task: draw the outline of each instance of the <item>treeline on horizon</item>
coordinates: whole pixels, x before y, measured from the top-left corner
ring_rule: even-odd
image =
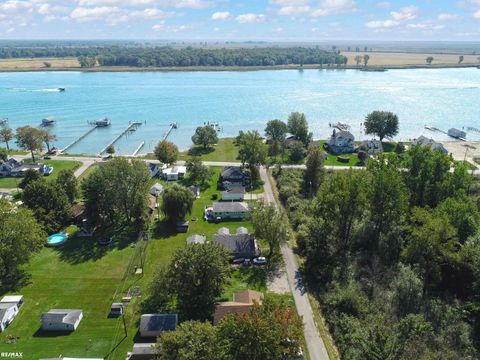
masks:
[[[322,50],[318,48],[297,47],[283,48],[271,47],[259,48],[205,49],[189,47],[183,48],[161,47],[141,47],[107,46],[105,47],[36,47],[24,48],[4,47],[0,48],[0,58],[5,59],[11,58],[78,57],[82,66],[90,67],[97,63],[101,66],[163,67],[214,66],[269,66],[294,64],[298,65],[311,64],[345,64],[345,57],[335,52]]]

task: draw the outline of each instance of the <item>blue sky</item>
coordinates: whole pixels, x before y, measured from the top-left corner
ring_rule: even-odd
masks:
[[[393,40],[480,40],[480,0],[421,0],[413,1],[333,0],[115,0],[0,0],[0,39],[89,39],[143,39],[218,40],[316,41],[348,39]]]

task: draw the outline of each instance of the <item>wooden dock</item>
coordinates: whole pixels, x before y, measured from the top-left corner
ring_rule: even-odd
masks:
[[[142,122],[135,121],[131,123],[124,129],[124,130],[109,143],[97,154],[97,156],[101,156],[106,150],[108,147],[113,145],[128,132],[132,129],[135,129],[142,125]]]
[[[144,147],[145,143],[145,141],[142,141],[135,151],[132,153],[131,157],[133,157],[137,156],[138,152]]]
[[[177,128],[177,124],[178,123],[174,122],[170,124],[169,128],[164,135],[163,139],[161,140],[166,140],[170,134],[172,130]]]
[[[79,137],[62,149],[57,153],[62,154],[64,153],[70,148],[78,143],[91,133],[97,128],[97,125],[93,125],[93,126]]]

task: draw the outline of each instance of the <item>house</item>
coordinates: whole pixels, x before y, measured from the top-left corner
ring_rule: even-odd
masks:
[[[145,314],[141,315],[141,318],[139,330],[141,337],[155,337],[159,336],[162,332],[169,331],[175,331],[177,327],[178,322],[178,318],[177,314],[173,313],[174,314]]]
[[[213,241],[225,247],[234,258],[248,258],[250,259],[260,255],[260,250],[256,240],[253,234],[245,233],[243,229],[237,229],[237,234],[232,234],[218,233],[213,236]]]
[[[41,318],[41,326],[42,330],[47,331],[74,331],[78,326],[83,317],[83,311],[76,309],[52,309],[45,313],[42,313]]]
[[[148,162],[147,165],[150,171],[151,176],[152,178],[158,176],[160,172],[160,170],[158,166],[154,163]]]
[[[110,311],[110,315],[114,316],[118,316],[123,315],[124,311],[124,304],[122,303],[112,303]]]
[[[236,183],[224,183],[224,189],[226,189],[221,192],[221,199],[224,201],[243,201],[245,196],[245,188],[242,184]]]
[[[206,240],[206,237],[202,235],[195,234],[187,238],[187,244],[191,245],[192,244],[204,244]]]
[[[132,351],[127,353],[127,356],[126,360],[151,360],[155,359],[158,352],[156,347],[156,343],[134,343]]]
[[[8,296],[4,296],[0,301],[0,332],[4,331],[6,327],[10,324],[17,315],[24,302],[22,295],[12,295]]]
[[[355,149],[354,144],[354,137],[349,131],[341,130],[338,131],[334,128],[332,135],[326,144],[332,153],[337,154],[353,153]]]
[[[150,188],[149,193],[149,194],[157,197],[163,193],[164,189],[163,185],[159,184],[161,183],[156,183]]]
[[[222,184],[226,182],[231,183],[238,183],[243,185],[247,185],[250,179],[248,173],[243,170],[240,166],[226,166],[222,169],[220,177],[220,181]]]
[[[428,138],[422,135],[423,136],[421,136],[415,140],[413,144],[417,146],[427,146],[431,148],[432,150],[436,150],[440,151],[445,154],[448,154],[448,150],[442,145],[444,144],[439,143],[434,140],[430,138]]]
[[[235,293],[233,297],[233,301],[225,302],[221,302],[216,305],[213,320],[213,324],[216,325],[227,315],[234,314],[234,315],[245,314],[249,312],[255,303],[261,304],[263,299],[263,293],[251,290],[246,290],[238,293]]]
[[[20,166],[20,163],[16,160],[12,158],[11,158],[6,161],[2,161],[0,164],[0,177],[6,177],[11,176],[11,173],[14,168]]]
[[[244,219],[250,214],[251,210],[247,202],[214,202],[213,205],[205,210],[205,216],[207,220],[221,221],[222,220],[239,220]]]
[[[173,167],[164,169],[162,172],[162,176],[165,180],[170,181],[175,181],[184,179],[186,172],[186,167],[184,166],[175,166]]]
[[[383,151],[382,143],[378,140],[374,139],[370,140],[366,140],[362,142],[358,149],[366,151],[369,155],[374,155],[379,153]]]
[[[192,185],[187,188],[194,194],[195,198],[196,199],[200,197],[200,187],[197,185]]]
[[[185,233],[188,231],[189,225],[189,221],[184,220],[180,220],[176,222],[176,228],[177,232],[181,233]]]

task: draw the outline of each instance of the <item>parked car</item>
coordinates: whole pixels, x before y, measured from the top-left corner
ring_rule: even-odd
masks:
[[[51,156],[47,155],[43,156],[43,159],[46,160],[50,160],[51,158]]]
[[[265,257],[258,257],[253,259],[253,264],[256,265],[266,265],[267,263],[267,261]]]
[[[245,259],[243,258],[236,258],[232,260],[232,264],[241,264],[245,262]]]
[[[114,239],[110,236],[106,236],[108,237],[104,237],[98,240],[98,244],[102,246],[106,246],[110,244],[113,240]]]
[[[251,264],[251,259],[248,259],[248,258],[244,260],[243,265],[246,266],[250,266]]]

